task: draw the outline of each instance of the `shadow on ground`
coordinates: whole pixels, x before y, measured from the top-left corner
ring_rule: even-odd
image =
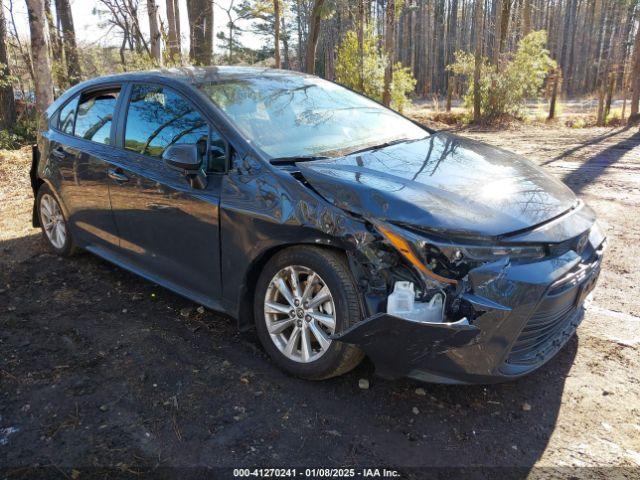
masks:
[[[263,466],[394,466],[406,470],[418,466],[519,466],[526,472],[541,456],[555,427],[565,382],[579,346],[575,336],[557,357],[533,375],[512,383],[484,387],[423,385],[408,381],[385,381],[374,377],[372,365],[366,361],[353,372],[325,382],[308,382],[285,376],[267,358],[252,335],[239,335],[232,321],[208,311],[201,313],[193,303],[85,253],[64,261],[48,253],[35,235],[1,243],[0,305],[3,312],[0,322],[0,429],[5,432],[0,447],[0,467],[20,476],[20,466],[42,466],[69,476],[71,467],[114,467],[124,472],[170,467]],[[29,245],[29,255],[15,264],[6,263],[23,245]],[[358,389],[359,378],[371,379],[370,390]],[[416,394],[417,387],[424,388],[424,395]]]
[[[558,155],[546,161],[541,163],[541,165],[545,166],[571,156],[579,152],[584,149],[587,149],[592,146],[597,145],[610,138],[616,136],[629,130],[632,126],[625,126],[625,127],[613,129],[613,130],[604,134],[596,136],[575,146],[564,151]]]
[[[640,147],[640,130],[630,137],[625,138],[594,155],[579,165],[579,167],[566,174],[562,179],[566,183],[578,194],[586,187],[590,184],[597,182],[607,169],[611,167],[621,160],[623,156],[632,150]],[[610,137],[623,132],[629,128],[626,128],[604,137]],[[566,152],[558,158],[564,158],[567,154]],[[592,144],[595,142],[586,142]]]

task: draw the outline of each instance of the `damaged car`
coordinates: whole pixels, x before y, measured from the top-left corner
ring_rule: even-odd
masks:
[[[347,372],[368,355],[380,375],[444,383],[489,383],[514,379],[531,372],[552,358],[574,333],[583,316],[584,303],[597,282],[606,241],[592,211],[563,184],[521,156],[449,133],[432,131],[346,88],[310,75],[242,66],[162,70],[103,77],[74,86],[51,105],[34,151],[31,178],[35,197],[33,220],[54,252],[67,257],[79,247],[205,306],[235,318],[241,330],[255,327],[263,347],[277,365],[291,374],[310,379],[324,379]]]

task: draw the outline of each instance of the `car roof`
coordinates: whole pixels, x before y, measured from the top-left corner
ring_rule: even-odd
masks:
[[[304,73],[288,70],[281,70],[262,67],[236,66],[211,66],[207,67],[187,67],[167,68],[152,70],[131,72],[102,76],[87,80],[76,85],[66,91],[50,105],[46,112],[51,116],[57,109],[78,92],[84,90],[120,82],[140,82],[161,81],[169,83],[175,82],[192,85],[221,82],[227,80],[238,80],[254,78],[270,78],[313,77]]]
[[[226,80],[237,79],[245,79],[259,77],[291,77],[295,76],[302,77],[307,75],[303,73],[287,70],[282,70],[259,67],[231,66],[212,66],[208,67],[182,67],[132,72],[99,77],[82,83],[83,87],[105,83],[124,81],[149,81],[154,79],[161,80],[175,80],[194,85],[205,83],[213,83]]]

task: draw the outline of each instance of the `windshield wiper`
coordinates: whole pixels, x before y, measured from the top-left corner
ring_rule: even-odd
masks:
[[[394,145],[402,143],[410,142],[420,140],[420,139],[402,138],[386,142],[376,145],[370,146],[350,152],[346,155],[351,155],[365,152],[369,151],[373,151]]]
[[[319,160],[328,159],[332,157],[325,156],[303,155],[297,156],[281,157],[270,159],[269,162],[274,165],[281,164],[292,164],[297,162],[306,161]]]

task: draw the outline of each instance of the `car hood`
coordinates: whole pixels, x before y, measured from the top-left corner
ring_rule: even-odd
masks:
[[[446,133],[436,133],[424,139],[402,143],[372,151],[332,159],[296,163],[301,173],[315,190],[335,205],[347,211],[366,217],[413,226],[417,228],[470,236],[496,236],[528,229],[557,217],[578,204],[574,193],[560,181],[549,175],[522,156],[478,142]]]

